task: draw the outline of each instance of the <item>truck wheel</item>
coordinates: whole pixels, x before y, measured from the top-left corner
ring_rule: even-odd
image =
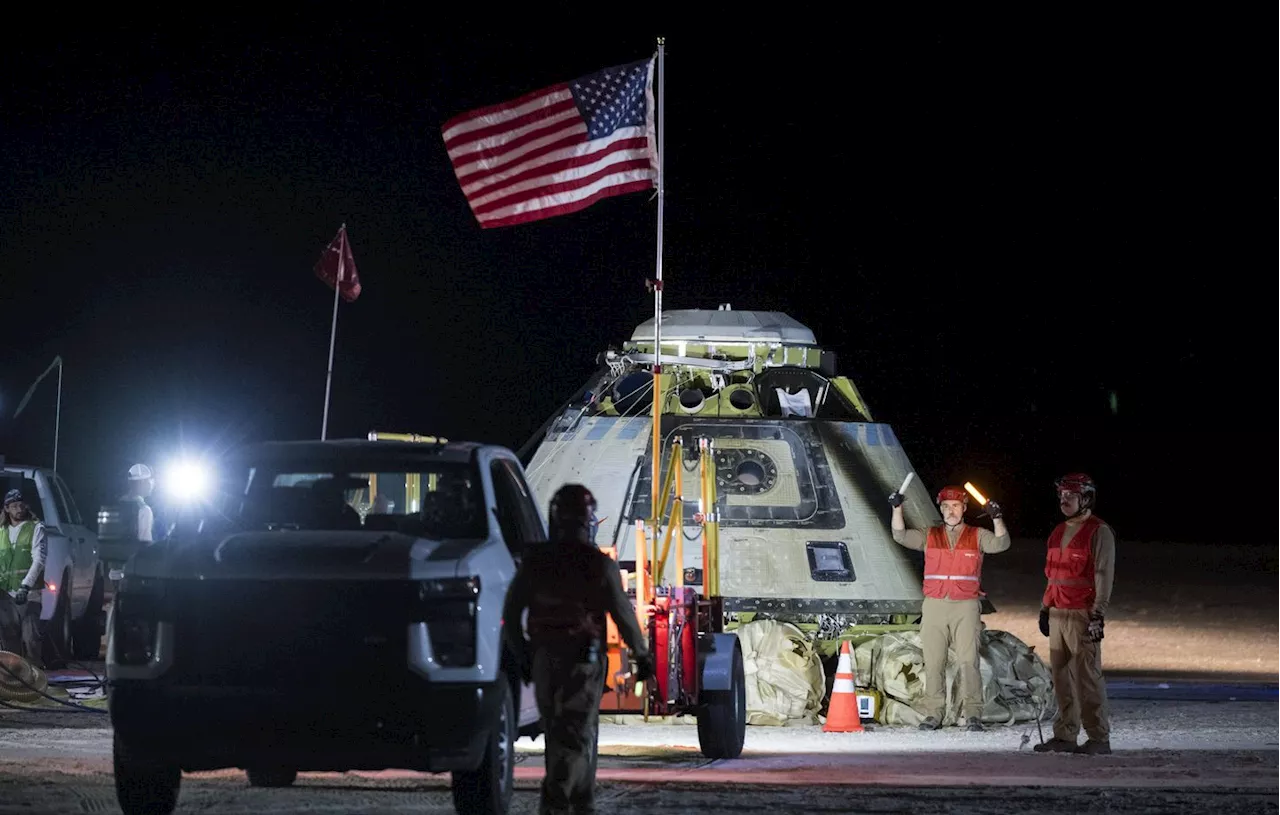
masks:
[[[697,717],[697,728],[700,750],[708,759],[739,758],[744,745],[747,714],[744,663],[740,644],[735,642],[729,691],[703,691],[704,702],[703,708]]]
[[[60,669],[66,667],[67,661],[71,656],[71,642],[70,581],[65,574],[56,596],[54,613],[43,627],[42,648],[45,669]],[[46,601],[50,593],[46,588],[42,594],[42,603]]]
[[[72,624],[72,656],[78,660],[97,660],[101,651],[103,632],[100,619],[104,601],[105,581],[103,573],[100,569],[95,575],[93,586],[88,603],[81,618]]]
[[[298,774],[296,770],[277,768],[248,768],[246,772],[250,786],[274,788],[291,786],[296,780]]]
[[[114,775],[118,802],[124,815],[169,815],[176,807],[181,781],[181,772],[179,766],[166,764],[140,756],[129,750],[117,733],[113,738],[113,753]]]
[[[500,677],[493,690],[499,695],[496,718],[488,738],[483,757],[478,768],[472,771],[453,771],[452,776],[452,790],[455,809],[459,815],[505,815],[508,811],[513,791],[516,730],[516,714],[509,683]]]

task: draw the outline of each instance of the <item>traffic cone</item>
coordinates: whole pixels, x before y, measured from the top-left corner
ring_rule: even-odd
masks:
[[[842,645],[826,721],[823,727],[823,732],[861,732],[865,729],[861,724],[858,707],[855,680],[849,644],[846,639]]]

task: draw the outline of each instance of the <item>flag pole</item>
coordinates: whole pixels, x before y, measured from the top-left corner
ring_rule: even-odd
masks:
[[[60,411],[63,373],[63,364],[60,356],[58,356],[58,383],[56,407],[55,420],[55,436],[53,460],[53,470],[57,472],[58,449],[59,443],[60,421]]]
[[[665,38],[659,36],[657,43],[658,94],[657,99],[658,114],[657,121],[657,233],[656,278],[654,284],[654,354],[653,377],[652,440],[651,503],[652,533],[656,542],[661,510],[658,505],[661,464],[660,454],[661,388],[661,321],[662,317],[664,182],[663,174],[664,148],[663,132],[665,121],[664,109],[665,95],[663,88],[665,76],[664,51]]]
[[[334,286],[334,297],[333,310],[324,406],[322,424],[321,441],[326,440],[327,434],[327,420],[329,409],[330,395],[338,312],[340,286],[344,276],[344,263],[347,237],[345,231],[345,223],[340,227],[341,239],[338,256],[338,268]]]
[[[13,418],[17,419],[22,413],[41,381],[51,373],[56,366],[58,370],[58,388],[55,419],[55,435],[53,461],[53,467],[56,472],[57,465],[59,438],[63,361],[59,354],[45,370],[30,386],[13,414]]]

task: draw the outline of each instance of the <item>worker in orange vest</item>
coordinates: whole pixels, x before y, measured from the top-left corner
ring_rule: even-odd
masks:
[[[1047,582],[1040,614],[1040,631],[1050,639],[1050,663],[1058,710],[1053,725],[1053,738],[1032,748],[1038,752],[1071,752],[1091,755],[1110,754],[1108,702],[1101,664],[1100,643],[1104,634],[1104,621],[1112,590],[1115,554],[1115,531],[1092,512],[1096,502],[1096,485],[1086,473],[1072,473],[1055,480],[1060,510],[1065,517],[1048,536],[1045,571]],[[1076,746],[1082,722],[1088,739],[1082,746]]]
[[[946,694],[945,682],[948,647],[955,648],[959,665],[961,708],[959,715],[968,731],[983,731],[981,718],[984,705],[979,666],[980,613],[982,593],[980,583],[983,555],[1007,551],[1011,542],[998,502],[990,501],[985,505],[986,513],[992,518],[994,531],[964,524],[964,513],[968,505],[968,495],[962,487],[946,486],[936,497],[944,524],[926,529],[907,529],[904,522],[902,494],[895,492],[888,497],[892,508],[892,535],[895,542],[909,549],[924,551],[925,559],[920,637],[925,669],[925,692],[921,700],[924,717],[918,729],[937,730],[945,719]]]

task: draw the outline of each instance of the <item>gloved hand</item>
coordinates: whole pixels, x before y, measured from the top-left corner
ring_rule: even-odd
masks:
[[[652,654],[648,653],[644,653],[636,656],[634,659],[636,666],[636,675],[638,681],[649,681],[656,680],[656,663]]]
[[[14,605],[20,606],[25,605],[28,601],[29,587],[20,584],[20,585],[13,598]]]
[[[1104,618],[1102,614],[1097,612],[1091,613],[1087,631],[1087,637],[1089,642],[1096,643],[1100,642],[1104,636]]]
[[[533,661],[531,655],[527,649],[523,649],[517,658],[518,668],[522,681],[527,684],[533,683],[532,666]]]
[[[989,500],[985,506],[986,513],[992,520],[1002,518],[1003,512],[999,504],[993,500]]]
[[[895,508],[901,506],[906,498],[900,493],[896,491],[891,493],[888,499],[890,506]]]
[[[1039,629],[1043,636],[1047,637],[1050,635],[1049,616],[1049,612],[1047,608],[1041,608],[1039,616]]]

